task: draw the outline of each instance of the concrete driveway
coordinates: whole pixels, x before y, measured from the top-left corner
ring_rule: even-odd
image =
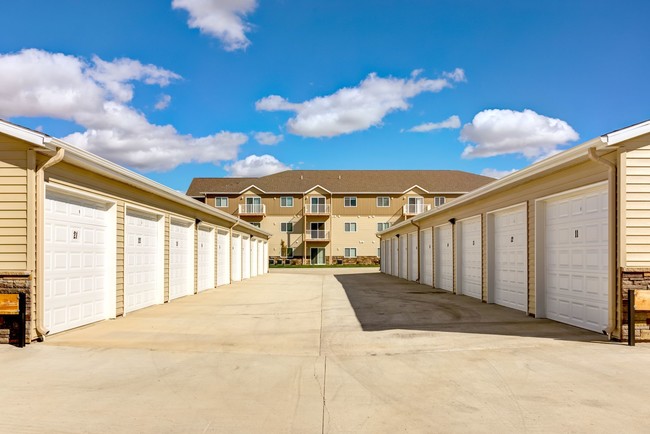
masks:
[[[146,309],[120,318],[53,336],[23,349],[0,346],[0,366],[2,370],[0,432],[157,432],[343,433],[524,432],[649,432],[647,393],[650,388],[650,347],[642,345],[632,348],[606,341],[602,336],[549,321],[532,319],[521,313],[379,274],[372,269],[273,270],[271,274]]]

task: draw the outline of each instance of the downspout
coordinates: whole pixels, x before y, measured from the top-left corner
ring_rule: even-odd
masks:
[[[610,271],[608,275],[609,298],[608,321],[608,327],[603,332],[611,339],[613,333],[616,329],[617,283],[617,276],[618,272],[617,263],[617,206],[617,190],[616,186],[617,178],[617,167],[615,163],[596,155],[596,147],[588,148],[588,156],[593,161],[604,165],[608,167],[608,236],[609,240],[608,245],[608,267]]]
[[[63,160],[65,153],[65,149],[60,147],[56,149],[56,154],[35,168],[37,181],[37,213],[36,220],[37,242],[37,262],[36,285],[37,289],[36,298],[36,316],[35,327],[39,342],[43,341],[45,336],[50,332],[45,327],[43,323],[44,313],[44,216],[45,186],[44,174],[45,170],[57,164]]]
[[[416,282],[420,283],[420,270],[421,262],[420,258],[421,252],[420,247],[421,249],[420,242],[420,226],[413,221],[411,218],[410,223],[415,226],[416,226],[417,230],[417,273]]]

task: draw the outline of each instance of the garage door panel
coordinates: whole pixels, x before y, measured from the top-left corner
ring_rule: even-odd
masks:
[[[217,268],[217,284],[218,286],[230,284],[230,237],[228,231],[218,231],[218,244],[217,259],[218,263]]]
[[[421,275],[421,283],[429,286],[433,286],[433,246],[432,229],[431,229],[421,231],[421,265],[420,269]]]
[[[239,234],[233,234],[232,238],[231,255],[231,279],[234,281],[241,281],[242,276],[241,272],[242,268],[242,264],[241,237]]]
[[[44,247],[44,323],[50,333],[55,333],[109,318],[108,307],[109,297],[107,283],[109,268],[106,251],[110,247],[108,237],[108,226],[115,221],[109,218],[107,205],[71,195],[48,191],[45,198]]]
[[[399,239],[399,277],[407,280],[408,274],[408,238],[406,235],[402,235]]]
[[[482,229],[480,216],[459,222],[459,232],[460,236],[459,245],[459,293],[479,299],[482,299]]]
[[[170,229],[169,270],[169,296],[170,300],[195,293],[194,292],[194,267],[193,263],[194,253],[194,247],[193,224],[188,222],[171,220]]]
[[[418,277],[418,268],[419,256],[417,238],[417,231],[412,233],[408,234],[408,247],[407,245],[408,253],[408,280],[412,281],[416,281]]]
[[[197,291],[202,291],[216,287],[215,286],[215,260],[214,256],[215,248],[215,243],[214,230],[207,228],[199,228],[198,233],[198,262]]]
[[[527,311],[527,235],[526,206],[522,205],[493,214],[494,246],[490,253],[494,256],[494,269],[489,271],[493,273],[492,285],[493,301],[497,304],[522,311]]]
[[[159,216],[128,210],[125,221],[125,235],[126,239],[125,252],[125,312],[130,312],[162,302],[163,295],[162,280],[162,260],[161,253],[163,240],[159,233]]]
[[[453,257],[452,228],[451,224],[446,225],[435,228],[435,251],[434,255],[435,269],[435,287],[442,290],[453,291]]]
[[[545,286],[546,316],[551,319],[599,332],[607,326],[608,296],[608,257],[607,188],[602,187],[582,192],[575,192],[545,201],[543,255],[545,267],[544,278]],[[571,212],[566,212],[567,207]]]
[[[391,272],[393,276],[399,276],[399,239],[395,237],[392,240],[392,261]]]

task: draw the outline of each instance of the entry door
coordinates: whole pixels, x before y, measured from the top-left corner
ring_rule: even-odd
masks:
[[[109,293],[115,298],[115,288],[108,288],[108,248],[113,244],[108,237],[109,218],[106,206],[74,197],[47,191],[45,204],[44,321],[45,326],[52,334],[108,318],[109,314],[107,306]]]
[[[242,238],[242,278],[247,279],[251,277],[251,242],[249,236],[244,235]]]
[[[447,224],[435,228],[435,254],[434,258],[435,264],[435,287],[449,291],[453,291],[453,255],[452,232],[452,224]]]
[[[242,246],[241,236],[238,234],[232,234],[232,243],[231,250],[232,254],[231,261],[231,277],[232,281],[241,281],[242,277],[242,255],[241,244]]]
[[[311,248],[310,250],[311,262],[312,265],[324,265],[325,263],[325,248]]]
[[[412,233],[408,234],[408,280],[412,281],[416,281],[418,277],[418,267],[419,257],[417,237],[417,231]]]
[[[164,302],[164,289],[163,284],[164,262],[163,252],[164,232],[162,227],[163,221],[161,216],[132,210],[127,210],[125,221],[125,248],[124,271],[125,275],[124,292],[124,309],[126,313]]]
[[[245,198],[246,208],[247,212],[250,213],[260,213],[262,209],[262,202],[260,197],[259,197],[250,196]]]
[[[217,238],[217,286],[226,285],[230,283],[230,239],[228,231],[218,231]]]
[[[391,255],[391,274],[396,277],[399,276],[399,240],[397,237],[393,237],[391,243],[392,254]]]
[[[180,220],[172,220],[170,226],[169,275],[169,298],[170,300],[195,293],[194,292],[194,227],[193,223]]]
[[[424,199],[421,197],[408,197],[408,202],[409,214],[418,214],[422,212],[423,211],[424,203]]]
[[[433,286],[433,254],[432,233],[432,229],[421,230],[421,237],[420,250],[421,256],[420,275],[420,283],[431,286]]]
[[[214,245],[215,243],[214,230],[209,228],[199,228],[198,233],[198,277],[197,281],[198,285],[197,290],[200,291],[215,288],[215,270]]]
[[[321,214],[326,212],[326,198],[324,197],[312,196],[311,199],[310,197],[311,213],[321,213]]]
[[[544,237],[545,247],[544,261],[545,265],[545,291],[546,317],[558,321],[597,332],[605,330],[608,324],[608,197],[607,187],[600,187],[589,191],[570,194],[550,200],[546,202]]]
[[[493,214],[493,242],[490,251],[489,269],[491,296],[491,302],[522,311],[527,311],[527,219],[526,204]]]
[[[481,217],[479,216],[462,221],[458,223],[459,228],[458,232],[459,236],[458,247],[458,287],[461,294],[467,295],[478,299],[482,299],[482,238]]]

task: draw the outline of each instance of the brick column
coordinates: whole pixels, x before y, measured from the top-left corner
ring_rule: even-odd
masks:
[[[632,289],[637,290],[650,290],[650,269],[636,269],[632,270],[625,270],[621,272],[622,304],[622,340],[627,340],[628,336],[628,290]],[[635,317],[635,336],[636,340],[646,341],[650,341],[650,312],[636,312]]]
[[[31,317],[31,275],[27,272],[22,272],[0,271],[0,294],[7,294],[26,293],[26,331],[25,342],[30,343]],[[19,315],[0,315],[0,344],[18,344]]]

